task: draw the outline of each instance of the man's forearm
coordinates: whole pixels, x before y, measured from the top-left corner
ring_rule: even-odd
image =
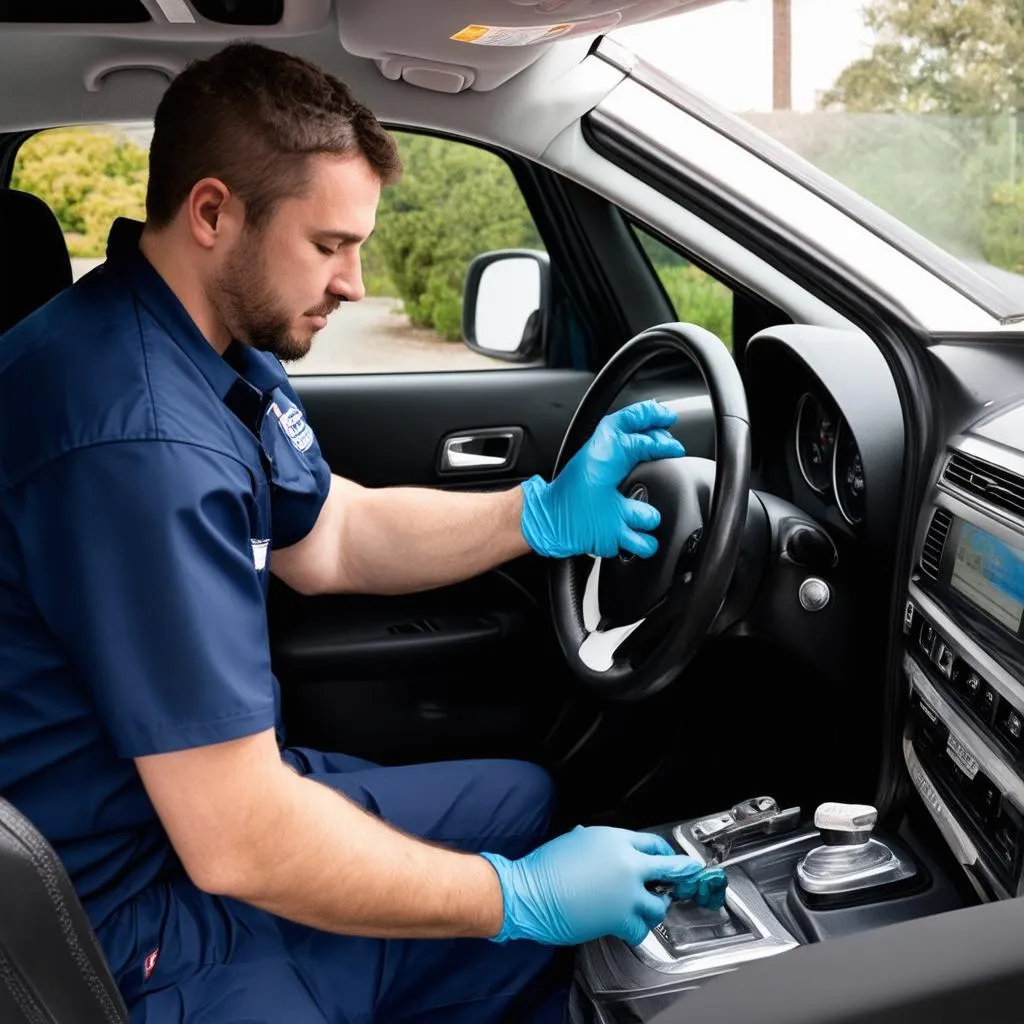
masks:
[[[500,883],[492,867],[481,857],[448,850],[402,834],[328,787],[294,774],[281,765],[282,777],[273,781],[243,850],[236,851],[233,869],[212,887],[226,890],[220,894],[238,898],[283,917],[324,930],[377,937],[489,937],[497,934],[502,925],[503,905]]]
[[[406,593],[446,585],[472,577],[529,551],[521,530],[522,488],[490,492],[454,492],[423,488],[397,488],[365,489],[341,480],[343,513],[339,550],[338,590],[383,594]]]

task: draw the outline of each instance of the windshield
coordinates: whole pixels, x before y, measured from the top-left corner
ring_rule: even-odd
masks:
[[[611,37],[655,67],[739,116],[958,259],[1000,291],[1005,310],[1024,310],[1024,71],[1024,5],[1018,0],[726,0],[715,5],[617,31]]]

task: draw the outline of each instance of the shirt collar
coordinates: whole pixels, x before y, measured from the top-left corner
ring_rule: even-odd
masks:
[[[107,263],[126,280],[138,298],[202,374],[216,394],[250,426],[250,410],[262,405],[263,393],[271,391],[288,379],[278,360],[237,341],[232,342],[230,362],[218,353],[201,332],[176,295],[138,248],[144,224],[125,218],[117,218],[112,225],[107,244]]]

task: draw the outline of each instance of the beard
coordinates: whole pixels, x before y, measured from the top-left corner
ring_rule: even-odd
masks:
[[[235,249],[231,252],[213,283],[209,299],[234,337],[258,350],[268,352],[282,361],[296,361],[308,353],[312,345],[313,331],[306,335],[296,334],[292,328],[294,317],[290,317],[274,294],[261,237],[258,233],[246,230]],[[326,316],[331,310],[318,309],[311,312]]]

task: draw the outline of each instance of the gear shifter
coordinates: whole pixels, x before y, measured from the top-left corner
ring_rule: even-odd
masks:
[[[815,812],[814,823],[822,838],[822,845],[810,850],[799,863],[796,870],[797,881],[804,893],[814,896],[841,896],[889,885],[908,879],[915,874],[914,865],[905,863],[888,845],[871,836],[877,820],[877,809],[870,805],[830,802],[819,805]]]

